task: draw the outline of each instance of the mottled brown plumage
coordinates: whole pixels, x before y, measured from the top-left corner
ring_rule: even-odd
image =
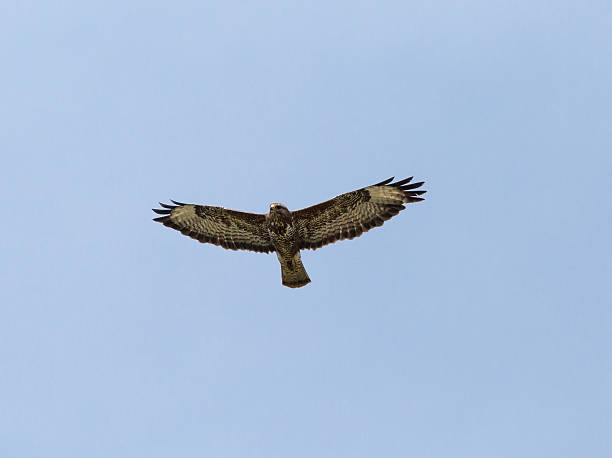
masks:
[[[391,178],[371,186],[340,195],[325,202],[293,212],[289,211],[284,205],[276,203],[271,205],[268,214],[253,214],[217,207],[188,204],[172,201],[175,205],[159,204],[164,208],[152,210],[164,216],[153,219],[201,242],[212,243],[230,249],[242,249],[267,253],[275,251],[281,265],[282,281],[283,285],[295,288],[308,284],[310,280],[301,262],[300,249],[315,249],[339,240],[355,238],[374,227],[379,226],[405,208],[404,204],[418,202],[426,191],[416,190],[425,182],[411,183],[411,177],[394,183]]]

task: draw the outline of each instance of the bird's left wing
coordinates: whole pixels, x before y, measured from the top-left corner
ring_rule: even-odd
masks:
[[[293,212],[293,216],[301,241],[300,249],[315,249],[339,240],[355,238],[374,227],[379,226],[405,208],[403,204],[416,202],[424,200],[420,196],[427,191],[416,190],[425,182],[410,183],[412,177],[392,183],[393,177],[373,185],[340,195],[325,202]]]
[[[153,219],[161,223],[203,243],[210,243],[234,250],[241,249],[267,253],[275,250],[269,238],[266,226],[266,216],[262,214],[256,214],[227,209],[220,207],[188,204],[172,201],[176,205],[160,204],[164,209],[153,209],[154,212],[163,216]]]

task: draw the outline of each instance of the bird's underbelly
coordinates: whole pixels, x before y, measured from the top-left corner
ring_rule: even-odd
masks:
[[[299,265],[301,265],[299,250],[299,246],[295,238],[277,237],[273,242],[279,262],[288,269],[293,270]]]
[[[295,238],[277,237],[272,239],[273,244],[278,255],[284,258],[290,258],[294,255],[299,251],[299,247]]]
[[[283,234],[272,230],[269,231],[271,240],[279,257],[286,258],[284,259],[291,258],[299,251],[299,245],[294,228],[290,227],[287,227]]]

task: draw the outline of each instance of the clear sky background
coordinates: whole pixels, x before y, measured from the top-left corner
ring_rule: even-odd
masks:
[[[0,6],[0,181],[2,204],[0,283],[0,454],[3,458],[214,457],[310,458],[363,457],[609,457],[612,446],[612,185],[612,2],[538,1],[487,1],[391,2],[9,1]],[[263,213],[277,200],[295,210],[392,176],[426,179],[427,199],[360,238],[302,254],[313,284],[295,291],[281,286],[277,257],[204,245],[151,221],[157,202],[173,199]]]

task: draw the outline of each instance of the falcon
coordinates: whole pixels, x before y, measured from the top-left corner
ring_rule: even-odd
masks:
[[[160,203],[162,209],[152,209],[156,214],[164,215],[153,220],[161,223],[203,243],[211,243],[227,249],[269,253],[275,251],[281,266],[282,285],[292,288],[299,288],[311,282],[301,260],[300,251],[304,249],[316,249],[343,239],[352,239],[373,228],[379,226],[405,208],[404,204],[422,201],[421,195],[427,191],[418,190],[425,182],[411,183],[412,177],[393,182],[394,176],[379,183],[337,196],[327,201],[296,211],[290,211],[282,203],[272,203],[267,214],[246,213],[221,207],[182,203],[171,200],[174,205]]]

